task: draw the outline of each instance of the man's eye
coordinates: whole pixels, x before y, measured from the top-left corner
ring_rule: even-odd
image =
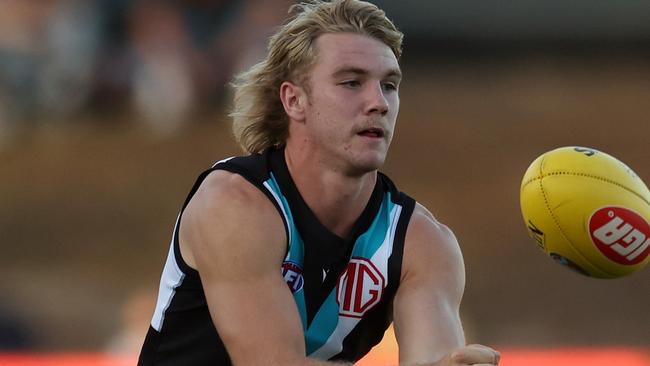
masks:
[[[391,82],[386,82],[388,83],[383,83],[382,85],[385,91],[386,90],[393,91],[397,90],[397,86],[396,84]]]
[[[341,83],[341,85],[344,85],[350,87],[357,87],[361,85],[361,83],[357,80],[348,80]]]

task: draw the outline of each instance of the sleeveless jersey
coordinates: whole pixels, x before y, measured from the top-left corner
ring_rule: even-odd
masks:
[[[384,332],[392,321],[392,302],[399,283],[405,234],[415,204],[414,200],[398,190],[388,177],[380,173],[370,199],[347,238],[341,238],[324,227],[303,200],[288,171],[284,157],[284,149],[270,149],[262,154],[231,158],[219,162],[199,176],[176,221],[170,248],[161,279],[157,304],[140,356],[138,365],[231,365],[230,358],[211,319],[198,272],[186,264],[180,253],[179,230],[183,211],[207,175],[214,170],[221,169],[241,175],[265,194],[276,207],[284,222],[288,245],[281,272],[292,293],[302,321],[307,356],[326,360],[357,361],[382,339]]]

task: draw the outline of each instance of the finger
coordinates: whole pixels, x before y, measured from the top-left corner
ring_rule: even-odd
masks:
[[[489,347],[477,344],[473,344],[459,349],[453,352],[451,356],[453,361],[460,364],[477,365],[483,364],[490,365],[497,365],[500,358],[499,352]]]
[[[470,348],[476,349],[480,349],[484,356],[485,355],[491,355],[492,359],[490,361],[489,365],[498,365],[500,360],[500,352],[497,351],[490,347],[478,344],[474,344],[467,346]]]

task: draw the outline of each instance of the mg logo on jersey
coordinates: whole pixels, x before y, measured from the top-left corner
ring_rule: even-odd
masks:
[[[294,293],[302,289],[304,284],[304,279],[302,273],[302,269],[297,263],[290,261],[284,261],[282,265],[282,274],[285,281],[293,293]]]
[[[589,228],[592,240],[598,249],[607,257],[615,262],[626,265],[632,265],[642,262],[650,253],[650,225],[642,216],[635,212],[626,208],[618,207],[603,207],[595,212],[591,217],[589,221]]]
[[[386,284],[384,277],[371,261],[365,258],[357,257],[353,257],[349,262],[347,267],[340,276],[337,286],[337,302],[339,305],[339,314],[343,316],[355,317],[359,318],[380,301]]]

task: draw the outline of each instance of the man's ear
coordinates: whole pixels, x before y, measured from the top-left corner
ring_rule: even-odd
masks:
[[[305,118],[305,108],[307,101],[307,96],[304,88],[289,81],[284,81],[280,87],[280,97],[285,111],[291,120],[294,120],[299,122],[303,122]]]

